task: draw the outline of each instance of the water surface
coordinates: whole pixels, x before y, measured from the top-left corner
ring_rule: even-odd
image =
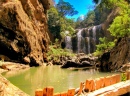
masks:
[[[63,92],[68,90],[66,89],[73,88],[78,88],[80,84],[80,82],[85,82],[86,79],[92,79],[105,76],[111,75],[113,73],[103,73],[96,71],[92,69],[84,70],[62,69],[59,67],[61,66],[43,66],[39,67],[33,67],[28,70],[13,72],[9,72],[1,74],[5,77],[12,83],[31,96],[35,96],[35,90],[38,88],[44,88],[48,86],[53,86],[54,88],[54,92]]]

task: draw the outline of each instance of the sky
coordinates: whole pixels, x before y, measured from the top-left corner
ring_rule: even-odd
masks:
[[[76,8],[74,9],[78,11],[78,14],[71,17],[72,16],[66,16],[69,18],[75,18],[75,21],[78,17],[82,16],[80,17],[84,17],[85,14],[86,16],[86,14],[90,9],[91,11],[90,6],[94,6],[94,2],[93,4],[92,0],[65,0],[63,1],[68,2],[72,5],[74,6],[72,7]],[[59,0],[55,0],[56,4],[57,4]]]

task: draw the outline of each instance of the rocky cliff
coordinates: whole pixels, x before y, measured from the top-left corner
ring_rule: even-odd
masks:
[[[118,39],[118,40],[115,47],[109,52],[104,53],[101,58],[101,70],[104,71],[120,71],[121,67],[125,64],[129,63],[130,61],[130,38],[125,37],[123,38]]]
[[[49,40],[47,22],[47,18],[46,14],[47,10],[49,7],[49,0],[0,0],[0,58],[3,58],[4,60],[18,62],[27,63],[31,65],[29,66],[34,66],[41,65],[48,60],[46,58],[46,53],[48,48],[48,44]]]

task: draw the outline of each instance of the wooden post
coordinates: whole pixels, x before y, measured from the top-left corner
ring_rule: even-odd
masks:
[[[35,92],[35,96],[43,96],[43,89],[37,89]]]
[[[86,80],[85,85],[85,91],[88,92],[89,90],[90,84],[90,80]]]
[[[85,86],[85,91],[88,92],[89,91],[90,92],[95,90],[95,85],[94,80],[90,79],[88,79],[87,81],[86,79]]]
[[[125,72],[127,73],[127,80],[130,80],[130,71]]]
[[[110,81],[111,77],[109,76],[107,76],[107,78],[106,76],[104,80],[105,84],[104,82],[105,86],[105,87],[110,85],[111,84]]]
[[[116,83],[120,82],[121,81],[121,77],[120,74],[116,74]]]
[[[44,88],[43,91],[43,96],[47,96],[47,88]]]
[[[95,90],[97,90],[101,88],[102,87],[102,83],[100,78],[96,78],[95,81]]]
[[[101,83],[101,87],[102,89],[105,85],[104,86],[105,82],[105,78],[104,77],[100,77]]]
[[[75,89],[73,88],[68,90],[67,96],[74,96],[75,92]]]
[[[47,96],[53,96],[54,87],[53,89],[53,87],[47,87]]]
[[[112,84],[116,84],[116,75],[112,75],[111,77],[110,84],[111,82],[111,86]]]
[[[82,92],[83,88],[83,82],[80,83],[80,88],[78,94],[79,96]]]

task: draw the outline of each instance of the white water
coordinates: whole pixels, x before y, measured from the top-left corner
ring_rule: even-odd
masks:
[[[93,47],[95,51],[97,49],[95,48],[96,46],[96,27],[95,25],[92,29],[93,35],[93,39],[95,47],[94,45]]]
[[[82,34],[81,36],[82,29],[79,29],[78,33],[77,31],[77,40],[78,38],[77,46],[78,50],[77,51],[78,53],[82,52],[81,44],[82,38]]]
[[[96,27],[95,25],[92,29],[94,41],[96,41]]]
[[[77,46],[77,51],[75,52],[80,53],[81,53],[81,52],[90,54],[92,50],[93,53],[96,49],[96,45],[99,44],[99,40],[97,39],[99,39],[98,35],[99,37],[99,32],[102,32],[100,31],[101,29],[101,25],[96,25],[98,26],[89,27],[91,28],[86,28],[78,29],[78,31],[76,35],[77,35],[77,40],[72,42],[77,42],[76,44],[78,44],[76,46],[72,46],[72,43],[71,37],[67,36],[65,39],[66,44],[66,48],[69,49],[76,48]],[[103,36],[103,34],[100,35]]]
[[[87,44],[89,45],[87,45],[88,49],[88,54],[90,54],[90,39],[91,38],[87,37],[87,42],[88,40]]]
[[[67,36],[65,37],[66,49],[68,49],[72,50],[72,41],[70,36]]]

